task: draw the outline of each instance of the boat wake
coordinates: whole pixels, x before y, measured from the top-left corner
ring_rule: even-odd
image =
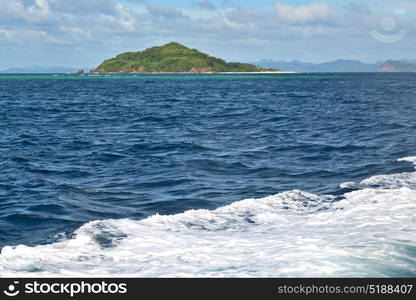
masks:
[[[74,236],[52,244],[29,247],[22,245],[3,248],[0,255],[0,274],[4,277],[14,276],[113,277],[313,277],[396,277],[416,276],[416,172],[373,176],[359,183],[345,183],[340,186],[350,191],[341,196],[317,195],[295,190],[259,199],[247,199],[213,210],[190,210],[180,214],[163,216],[157,215],[139,221],[129,220],[105,220],[90,222],[75,231]],[[399,160],[416,163],[416,156]]]

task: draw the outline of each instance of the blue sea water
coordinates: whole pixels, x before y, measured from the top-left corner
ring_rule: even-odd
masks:
[[[51,75],[0,75],[0,250],[0,276],[290,276],[416,276],[416,78],[416,74],[346,74],[167,75],[113,75],[109,76]]]

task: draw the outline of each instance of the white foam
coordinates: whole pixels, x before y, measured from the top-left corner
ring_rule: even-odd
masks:
[[[401,161],[406,161],[411,162],[415,164],[415,169],[416,167],[416,156],[411,156],[413,157],[407,157],[399,159],[398,158],[399,163]]]
[[[366,188],[370,187],[387,188],[391,189],[394,188],[408,187],[411,188],[416,189],[416,172],[405,172],[403,173],[387,175],[379,175],[373,176],[358,183],[350,182],[344,183],[339,186],[342,188]],[[416,157],[405,157],[407,158],[398,159],[399,162],[405,161],[414,163],[416,168]]]
[[[156,215],[140,221],[125,220],[105,220],[88,223],[77,230],[74,238],[47,245],[34,247],[20,246],[3,248],[0,257],[0,276],[76,276],[97,277],[101,276],[154,277],[248,277],[383,276],[414,276],[416,272],[415,250],[416,246],[416,193],[414,172],[373,177],[361,183],[362,188],[344,195],[342,200],[336,201],[335,196],[321,196],[295,190],[260,199],[247,199],[213,210],[191,210],[180,214],[165,216]],[[371,187],[368,181],[372,184],[377,181],[378,187]]]

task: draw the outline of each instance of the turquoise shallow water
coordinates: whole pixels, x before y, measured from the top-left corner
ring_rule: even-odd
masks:
[[[146,79],[158,80],[175,79],[184,80],[188,79],[199,80],[208,79],[206,80],[221,79],[227,80],[234,79],[274,79],[272,80],[297,77],[295,78],[314,79],[321,78],[334,79],[347,76],[354,76],[355,74],[351,73],[339,74],[341,73],[335,74],[327,73],[315,74],[311,73],[307,74],[297,73],[299,74],[293,73],[269,74],[265,73],[261,74],[257,73],[249,74],[185,74],[176,73],[178,74],[149,73],[135,74],[90,74],[86,73],[87,74],[11,74],[0,74],[0,79],[22,79],[26,80],[35,79],[71,79],[75,80],[96,79],[121,79],[125,80],[127,79],[148,80]]]
[[[365,276],[415,276],[415,185],[413,160],[396,161],[416,154],[415,74],[370,74],[290,74],[208,75],[148,74],[99,76],[60,74],[0,74],[0,216],[0,272],[11,275],[30,273],[60,275],[91,273],[142,276],[184,275],[265,276]],[[155,265],[171,266],[169,275]],[[56,258],[51,262],[42,261],[45,253]],[[188,250],[174,246],[184,244]]]

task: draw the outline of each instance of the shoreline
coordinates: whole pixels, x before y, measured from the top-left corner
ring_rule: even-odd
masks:
[[[179,74],[194,75],[208,75],[241,74],[295,74],[299,72],[284,71],[280,71],[282,72],[199,72],[146,72],[110,72],[106,73],[96,72],[80,74],[81,75],[129,75],[133,74],[136,75],[140,74],[145,75],[155,75],[162,74],[160,75],[169,74],[176,74],[181,75]]]

